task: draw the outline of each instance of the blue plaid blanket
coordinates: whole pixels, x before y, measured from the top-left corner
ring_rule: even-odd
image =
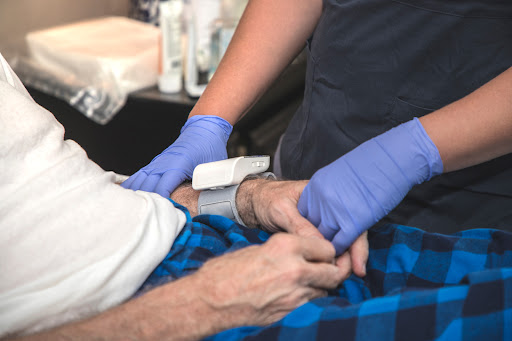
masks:
[[[367,266],[367,275],[363,280],[353,275],[327,297],[316,299],[296,309],[281,320],[269,326],[263,327],[250,326],[228,330],[207,339],[212,340],[332,340],[484,340],[512,340],[512,234],[492,229],[482,229],[470,230],[451,235],[431,234],[415,228],[395,225],[387,225],[369,231],[370,254]],[[142,286],[142,291],[194,272],[208,259],[253,244],[263,243],[270,236],[264,232],[245,228],[224,217],[204,215],[192,219],[184,207],[174,204],[187,213],[187,223],[167,256]]]

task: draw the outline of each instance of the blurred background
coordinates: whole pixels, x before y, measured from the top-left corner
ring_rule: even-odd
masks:
[[[90,158],[105,169],[129,175],[141,168],[175,140],[190,111],[197,99],[197,95],[188,93],[185,87],[176,93],[165,93],[160,91],[156,83],[135,91],[130,91],[122,105],[108,122],[99,123],[85,114],[81,109],[61,95],[62,91],[55,93],[55,86],[50,80],[45,85],[45,77],[33,82],[37,68],[26,70],[23,61],[30,53],[27,44],[27,34],[55,27],[87,20],[109,17],[125,17],[158,27],[158,1],[114,0],[47,0],[43,1],[29,0],[0,0],[0,51],[13,67],[38,103],[53,113],[66,129],[66,138],[75,140],[86,150]],[[229,156],[265,154],[273,156],[278,140],[301,101],[304,89],[305,57],[301,54],[285,71],[254,107],[235,127],[228,144]],[[195,0],[192,16],[204,6],[212,6],[212,2],[221,0]],[[231,5],[245,6],[246,0],[230,0]],[[213,26],[209,24],[209,29],[213,30]]]

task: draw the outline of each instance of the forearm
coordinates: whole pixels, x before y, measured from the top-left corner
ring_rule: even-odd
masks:
[[[444,172],[453,171],[477,164],[512,152],[512,67],[469,95],[443,108],[421,118],[421,122],[426,131],[438,149],[443,162]]]
[[[90,319],[70,324],[45,332],[23,338],[23,340],[185,340],[197,340],[226,329],[247,325],[267,325],[283,317],[292,310],[312,299],[326,295],[326,290],[335,288],[350,275],[350,264],[334,265],[334,249],[330,243],[322,238],[300,237],[289,234],[277,234],[261,245],[254,245],[210,259],[193,274],[156,288],[139,297]]]
[[[189,115],[217,115],[222,117],[232,124],[236,123],[252,106],[283,70],[303,48],[306,40],[312,33],[320,16],[322,8],[322,0],[250,0],[229,46],[218,68],[203,94]]]
[[[89,319],[70,324],[45,332],[20,339],[25,341],[36,340],[131,340],[196,340],[236,325],[240,324],[235,314],[226,315],[207,304],[197,293],[205,289],[200,287],[201,281],[195,280],[195,275],[191,275],[166,285],[157,288],[136,299]]]
[[[238,190],[236,197],[236,204],[238,212],[243,221],[250,227],[256,227],[260,225],[254,211],[254,200],[256,196],[261,194],[262,189],[264,189],[266,183],[270,182],[272,180],[256,179],[243,181]],[[198,200],[200,191],[196,191],[192,188],[190,183],[185,183],[180,186],[172,193],[170,198],[188,209],[192,217],[198,215]]]

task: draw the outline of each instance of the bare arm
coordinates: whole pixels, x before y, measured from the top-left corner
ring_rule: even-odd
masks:
[[[297,208],[298,200],[308,181],[273,181],[260,179],[245,181],[241,184],[236,197],[236,203],[239,214],[248,227],[257,227],[272,233],[285,231],[298,236],[324,238],[315,226],[314,226],[299,213]],[[369,248],[366,231],[353,243],[348,252],[337,258],[336,263],[342,270],[346,269],[347,264],[351,263],[352,269],[355,274],[361,277],[366,275],[366,264],[369,253]],[[190,184],[184,184],[171,194],[172,199],[188,208],[192,216],[197,215],[197,203],[199,192],[193,190]]]
[[[312,299],[326,295],[326,289],[334,288],[350,275],[350,264],[345,257],[343,264],[334,265],[335,250],[328,241],[318,238],[309,238],[299,237],[288,234],[278,234],[271,237],[268,242],[262,245],[248,247],[210,260],[194,274],[154,289],[140,297],[87,320],[69,324],[49,331],[22,338],[24,340],[196,340],[226,329],[246,325],[267,325],[283,317],[290,311]]]
[[[312,236],[323,237],[314,226],[300,215],[297,209],[297,202],[307,181],[276,181],[260,179],[255,179],[242,182],[237,193],[236,200],[237,211],[246,225],[251,228],[261,228],[269,232],[280,232],[285,231],[306,236]],[[184,183],[171,194],[171,199],[187,207],[192,217],[198,215],[197,208],[200,191],[193,190],[190,183]],[[301,230],[301,233],[296,231]]]
[[[70,324],[45,332],[23,338],[23,340],[131,340],[196,340],[229,328],[246,325],[265,325],[276,321],[292,310],[311,299],[326,295],[326,289],[334,288],[351,274],[350,259],[347,255],[336,260],[333,245],[322,238],[312,238],[315,232],[302,236],[280,233],[273,236],[263,245],[252,246],[210,260],[194,274],[154,289],[140,297],[90,319]],[[290,190],[293,197],[296,190],[301,190],[305,183],[299,182],[276,182],[261,180],[251,180],[242,185],[237,201],[245,215],[241,218],[250,219],[253,202],[259,196],[250,194],[257,192],[268,193],[275,186],[291,186],[280,194]],[[197,205],[198,193],[189,186],[182,186],[172,194],[173,199],[194,210]]]
[[[438,149],[444,165],[444,172],[449,172],[477,164],[512,152],[512,67],[500,75],[464,98],[419,119],[426,131]]]
[[[325,289],[334,288],[350,274],[350,265],[346,263],[345,271],[334,265],[334,248],[327,241],[317,238],[301,238],[287,234],[274,235],[265,245],[252,246],[208,261],[197,273],[157,288],[140,297],[90,319],[70,324],[45,332],[26,337],[21,340],[196,340],[229,328],[246,325],[266,325],[276,321],[295,308],[314,298],[326,295]]]
[[[322,8],[322,0],[250,0],[229,46],[218,68],[203,94],[189,115],[217,115],[234,124],[246,113],[283,70],[303,48],[306,40],[312,33],[319,19]]]

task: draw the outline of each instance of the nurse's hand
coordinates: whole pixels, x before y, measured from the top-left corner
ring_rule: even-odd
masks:
[[[315,173],[301,195],[298,205],[300,213],[316,226],[325,238],[332,241],[338,254],[342,254],[359,236],[391,211],[394,207],[398,205],[413,186],[428,180],[432,177],[442,173],[443,165],[438,150],[425,131],[417,118],[397,127],[366,142]]]
[[[122,186],[129,189],[140,190],[157,193],[167,198],[174,189],[187,179],[191,179],[194,168],[199,164],[221,160],[227,158],[226,146],[232,127],[228,122],[218,116],[204,115],[197,115],[189,118],[183,127],[180,135],[173,144],[156,157],[146,166],[141,169],[124,182]]]
[[[278,181],[263,179],[253,179],[242,182],[236,194],[236,207],[241,218],[248,228],[259,228],[270,233],[287,232],[294,235],[307,238],[315,237],[323,240],[324,238],[317,228],[301,215],[297,208],[297,203],[307,181]],[[336,265],[343,271],[351,270],[358,276],[363,277],[366,273],[365,269],[369,251],[366,234],[363,234],[354,242],[349,251],[336,259]],[[188,208],[192,217],[198,215],[197,207],[200,191],[195,191],[189,182],[179,186],[171,195],[172,200]]]
[[[257,227],[270,233],[285,232],[307,238],[315,237],[325,239],[318,229],[300,214],[297,208],[298,201],[308,181],[277,181],[260,179],[245,181],[241,184],[236,197],[236,204],[240,215],[247,227]],[[337,258],[335,263],[341,270],[350,269],[358,276],[362,277],[366,276],[366,264],[369,252],[369,248],[366,233],[364,233],[351,245],[349,250]]]

